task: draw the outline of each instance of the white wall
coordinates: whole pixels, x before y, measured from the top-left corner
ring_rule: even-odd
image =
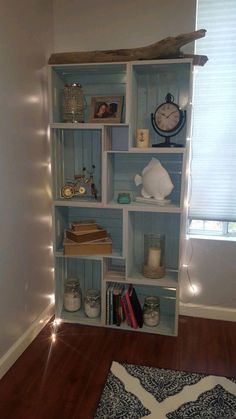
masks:
[[[187,276],[187,269],[183,267],[181,283],[181,300],[183,304],[181,308],[181,313],[204,317],[216,318],[236,321],[236,280],[235,282],[236,266],[235,258],[236,252],[236,242],[211,239],[188,239],[186,264],[189,264]],[[193,288],[194,286],[195,292],[193,293]],[[199,307],[198,311],[195,306]]]
[[[55,52],[63,52],[100,49],[128,48],[144,46],[162,39],[168,36],[174,36],[184,32],[189,32],[194,30],[195,18],[195,0],[123,0],[119,1],[115,0],[54,0],[54,44]]]
[[[47,0],[0,0],[1,19],[0,32],[0,135],[0,189],[1,193],[0,206],[0,360],[32,325],[50,303],[49,295],[53,293],[52,255],[49,246],[51,242],[50,175],[47,165],[49,158],[49,144],[47,138],[48,117],[47,113],[47,60],[52,50],[52,3]]]
[[[121,48],[144,46],[169,36],[174,36],[181,33],[190,32],[195,29],[195,18],[196,0],[130,0],[126,1],[104,0],[54,0],[54,42],[55,52],[64,52],[86,50]],[[235,286],[235,243],[207,240],[190,240],[188,252],[192,252],[189,270],[189,277],[183,272],[181,283],[181,298],[184,304],[181,308],[183,313],[212,317],[236,319],[235,300],[236,291]],[[189,289],[189,278],[197,288],[195,296]],[[191,50],[194,45],[189,45],[185,50]]]

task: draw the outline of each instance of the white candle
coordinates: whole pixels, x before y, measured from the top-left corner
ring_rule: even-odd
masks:
[[[137,147],[142,148],[148,148],[149,146],[149,129],[137,129],[136,142]]]
[[[150,247],[148,253],[148,263],[147,263],[149,268],[152,269],[157,269],[159,266],[160,268],[161,258],[161,249],[158,247]]]

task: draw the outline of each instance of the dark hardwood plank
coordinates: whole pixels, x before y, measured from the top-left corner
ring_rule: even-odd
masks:
[[[179,337],[172,337],[123,331],[119,329],[108,329],[67,324],[62,324],[58,330],[56,343],[51,343],[51,326],[47,325],[44,329],[17,361],[0,382],[0,419],[92,419],[111,364],[113,360],[150,366],[210,374],[230,376],[236,376],[236,323],[186,317],[179,317]]]

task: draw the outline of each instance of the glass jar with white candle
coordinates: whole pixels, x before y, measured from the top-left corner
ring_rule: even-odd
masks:
[[[64,289],[64,294],[63,299],[64,307],[66,311],[73,312],[78,311],[81,307],[81,299],[82,295],[80,285],[80,283],[78,279],[71,278],[66,281]]]
[[[165,235],[161,234],[144,234],[144,257],[143,272],[144,276],[152,278],[162,278],[165,274]]]
[[[100,294],[99,290],[93,289],[88,289],[86,292],[85,298],[84,301],[84,310],[87,317],[92,318],[96,318],[100,316],[101,308],[101,301]]]
[[[160,321],[160,301],[158,297],[156,296],[147,296],[145,299],[143,309],[143,320],[145,325],[149,327],[154,327],[158,325]]]

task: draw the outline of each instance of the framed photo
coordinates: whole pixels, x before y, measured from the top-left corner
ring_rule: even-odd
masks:
[[[123,103],[123,96],[101,96],[99,97],[92,97],[91,99],[90,122],[101,123],[120,123],[121,119]]]

